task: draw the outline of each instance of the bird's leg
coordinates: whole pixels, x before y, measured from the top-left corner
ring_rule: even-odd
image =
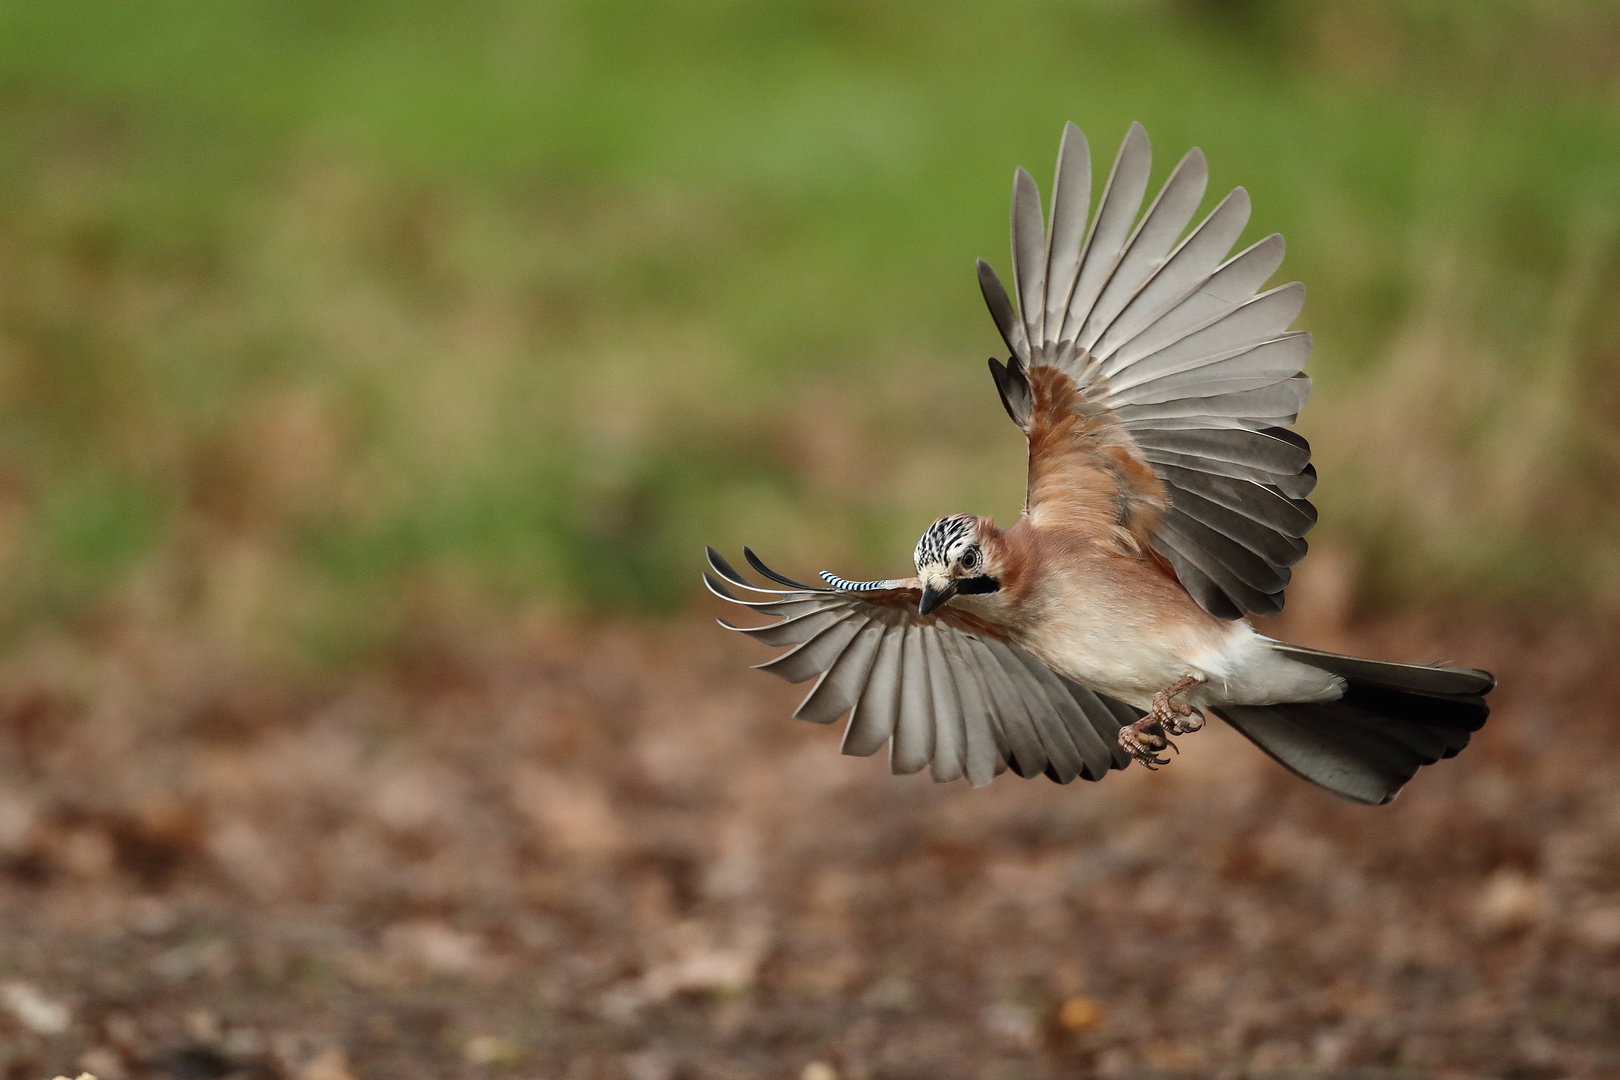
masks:
[[[1205,679],[1193,676],[1186,676],[1171,686],[1155,694],[1151,704],[1152,712],[1164,715],[1161,724],[1170,735],[1183,735],[1201,730],[1204,724],[1203,712],[1189,704],[1171,705],[1171,699],[1183,692],[1203,683]]]
[[[1168,736],[1195,732],[1203,726],[1203,714],[1188,704],[1172,705],[1173,698],[1205,680],[1195,676],[1186,676],[1153,695],[1148,712],[1135,722],[1120,728],[1118,739],[1121,746],[1136,761],[1151,770],[1169,762],[1156,754],[1167,747],[1180,752]]]

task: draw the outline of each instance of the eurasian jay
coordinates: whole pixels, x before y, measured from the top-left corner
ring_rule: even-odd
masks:
[[[1015,173],[1011,218],[1016,309],[992,268],[979,261],[979,284],[1011,358],[989,361],[1002,404],[1028,440],[1029,464],[1024,511],[1007,530],[985,517],[956,513],[934,521],[914,548],[915,577],[857,583],[823,572],[826,587],[804,585],[771,571],[746,547],[747,561],[780,589],[754,586],[711,548],[705,581],[715,594],[779,621],[741,631],[788,652],[759,666],[795,682],[817,680],[794,715],[826,724],[849,712],[842,752],[866,756],[889,744],[892,771],[983,785],[1009,766],[1021,776],[1095,780],[1134,761],[1154,769],[1174,736],[1198,730],[1212,712],[1292,771],[1348,799],[1387,803],[1421,766],[1455,755],[1487,718],[1492,675],[1475,669],[1366,660],[1286,644],[1258,633],[1243,616],[1276,614],[1317,512],[1306,499],[1317,479],[1306,440],[1289,430],[1308,395],[1310,334],[1287,331],[1304,302],[1299,282],[1259,292],[1283,259],[1284,241],[1276,233],[1225,259],[1250,216],[1249,196],[1237,187],[1182,239],[1205,192],[1208,166],[1196,147],[1181,160],[1139,222],[1151,162],[1147,133],[1132,124],[1090,222],[1091,166],[1086,138],[1070,123],[1061,142],[1047,228],[1036,184],[1022,168]]]

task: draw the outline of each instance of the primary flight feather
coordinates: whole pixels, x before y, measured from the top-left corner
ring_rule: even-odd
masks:
[[[1188,152],[1144,212],[1151,155],[1147,134],[1132,124],[1091,214],[1091,162],[1085,137],[1070,123],[1063,133],[1048,220],[1032,177],[1017,169],[1012,202],[1013,299],[987,262],[978,263],[980,287],[1011,357],[989,363],[1003,406],[1028,440],[1029,464],[1024,513],[1008,530],[974,514],[948,514],[929,527],[914,550],[915,577],[861,583],[822,573],[826,586],[804,585],[773,572],[745,547],[749,564],[778,588],[756,586],[711,548],[706,583],[718,596],[778,620],[759,627],[726,626],[788,651],[760,666],[795,682],[816,681],[795,715],[824,724],[849,713],[842,752],[866,756],[888,745],[892,770],[984,785],[1009,766],[1022,776],[1096,780],[1135,761],[1156,768],[1172,736],[1198,730],[1212,711],[1294,772],[1348,799],[1388,802],[1420,767],[1457,753],[1486,719],[1492,675],[1472,669],[1373,661],[1291,646],[1258,634],[1243,616],[1276,614],[1317,512],[1306,499],[1316,481],[1307,442],[1289,429],[1307,398],[1310,335],[1287,330],[1304,302],[1298,282],[1260,291],[1283,260],[1283,239],[1276,233],[1227,258],[1251,213],[1247,192],[1236,188],[1188,232],[1208,181],[1202,151]]]

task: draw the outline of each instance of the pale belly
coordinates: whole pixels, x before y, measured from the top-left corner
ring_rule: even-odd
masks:
[[[1012,632],[1012,640],[1062,676],[1098,692],[1146,710],[1154,694],[1190,675],[1202,681],[1177,699],[1198,707],[1223,704],[1269,704],[1285,701],[1329,700],[1342,695],[1342,681],[1280,655],[1245,621],[1220,621],[1192,605],[1190,598],[1179,608],[1144,603],[1120,589],[1099,588],[1094,580],[1048,598],[1034,617]]]
[[[1253,629],[1245,622],[1221,623],[1213,633],[1201,627],[1167,627],[1128,616],[1106,619],[1073,610],[1043,621],[1041,632],[1022,636],[1018,643],[1058,673],[1093,690],[1145,709],[1154,694],[1189,675],[1204,681],[1182,699],[1198,706],[1231,699],[1226,690],[1259,643]]]

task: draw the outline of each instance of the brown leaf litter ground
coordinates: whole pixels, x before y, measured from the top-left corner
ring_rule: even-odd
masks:
[[[90,1070],[104,1079],[244,1077],[331,1080],[432,1077],[593,1080],[1216,1076],[1595,1078],[1620,1075],[1620,796],[1614,637],[1602,625],[1482,613],[1442,623],[1412,616],[1298,637],[1387,656],[1454,659],[1498,671],[1494,719],[1460,758],[1424,771],[1392,807],[1341,803],[1293,778],[1219,723],[1188,739],[1171,767],[1066,787],[1005,776],[983,791],[887,775],[883,761],[840,758],[835,732],[788,719],[799,692],[742,666],[764,655],[698,616],[662,626],[543,624],[492,642],[437,640],[379,668],[312,690],[237,669],[194,642],[133,628],[42,641],[13,655],[0,674],[0,1058],[17,1080]]]

